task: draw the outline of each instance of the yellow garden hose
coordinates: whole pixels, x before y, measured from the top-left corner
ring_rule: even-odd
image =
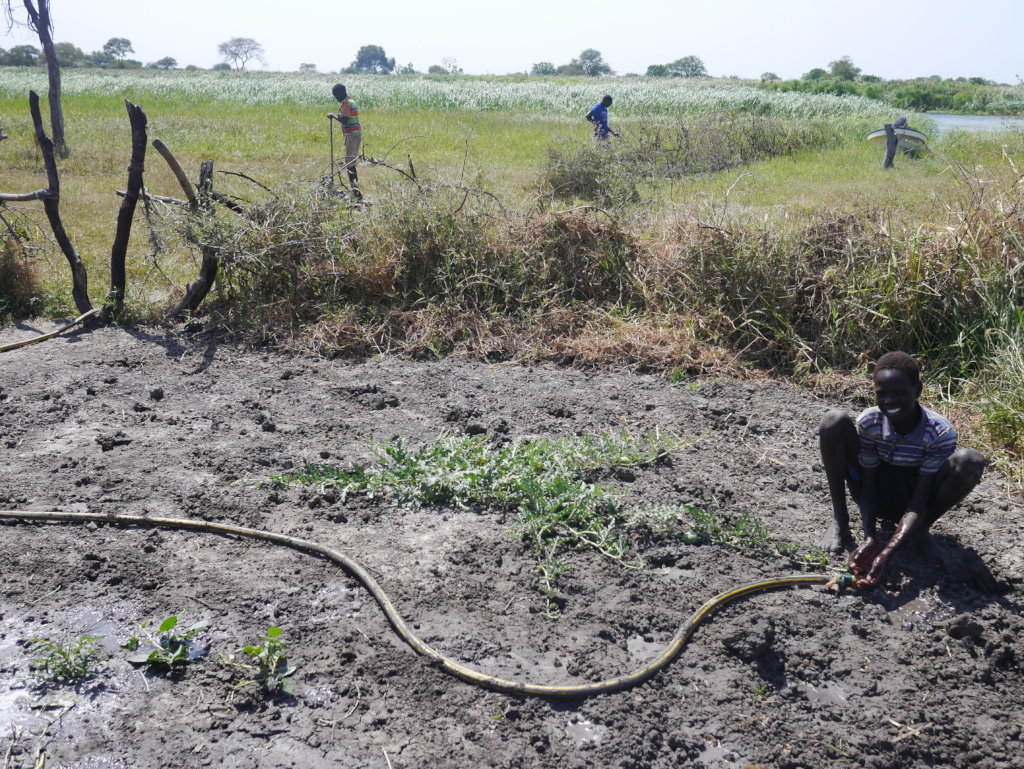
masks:
[[[116,514],[21,511],[0,511],[0,519],[22,521],[90,522],[199,531],[262,540],[326,558],[339,565],[365,587],[380,606],[395,632],[417,653],[430,659],[445,671],[467,682],[507,694],[555,697],[580,697],[623,690],[646,681],[670,663],[680,652],[699,624],[728,603],[753,594],[776,588],[834,583],[835,578],[819,574],[802,574],[771,579],[747,584],[719,594],[702,605],[679,630],[671,641],[659,655],[645,666],[623,676],[595,683],[572,685],[533,684],[505,680],[476,671],[451,660],[418,638],[401,617],[384,591],[362,565],[336,550],[307,540],[255,529],[204,521]]]
[[[59,335],[68,330],[81,323],[86,319],[100,312],[101,308],[94,308],[81,315],[64,326],[52,332],[18,342],[0,346],[0,353],[16,349],[47,340]]]

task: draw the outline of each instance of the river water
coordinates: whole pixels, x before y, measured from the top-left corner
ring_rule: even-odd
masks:
[[[926,117],[934,121],[939,135],[954,130],[973,132],[993,132],[1024,129],[1024,117],[1013,117],[994,115],[964,115],[940,113],[925,113]]]

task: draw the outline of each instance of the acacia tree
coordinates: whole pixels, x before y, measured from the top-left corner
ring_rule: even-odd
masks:
[[[60,66],[67,68],[74,68],[79,67],[86,61],[86,54],[79,48],[73,44],[68,42],[60,42],[55,44],[55,52]]]
[[[839,59],[829,63],[830,73],[833,77],[843,80],[848,80],[853,81],[861,73],[861,69],[855,66],[850,56],[844,56]]]
[[[570,66],[574,65],[578,65],[584,75],[589,76],[593,76],[610,75],[614,73],[610,67],[604,60],[600,52],[595,49],[585,49],[578,57],[570,62]]]
[[[40,55],[40,51],[34,46],[26,44],[12,47],[6,54],[4,63],[9,66],[26,67],[35,66],[38,62]]]
[[[676,60],[666,65],[665,66],[668,75],[674,77],[702,77],[707,75],[707,71],[703,62],[698,56],[690,55]]]
[[[361,47],[358,51],[355,59],[349,67],[349,71],[355,73],[380,74],[390,74],[395,70],[396,62],[394,58],[388,58],[384,49],[378,45],[367,45]]]
[[[52,139],[55,151],[64,158],[68,153],[65,139],[64,120],[62,109],[60,67],[53,37],[53,25],[50,13],[49,0],[23,0],[23,5],[27,15],[27,21],[24,25],[36,32],[40,40],[47,64],[48,78],[48,94]],[[4,10],[10,26],[19,23],[15,21],[12,0],[4,0]]]
[[[104,44],[102,49],[104,53],[115,58],[120,62],[123,62],[126,54],[135,52],[131,43],[127,38],[115,37],[110,39]]]
[[[230,62],[234,65],[236,70],[243,70],[247,62],[254,59],[262,63],[264,59],[264,50],[262,45],[252,38],[234,37],[218,45],[218,52],[225,60]]]

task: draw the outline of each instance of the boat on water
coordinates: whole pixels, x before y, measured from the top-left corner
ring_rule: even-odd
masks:
[[[902,127],[898,128],[894,127],[893,130],[897,138],[897,147],[905,153],[919,152],[925,149],[927,145],[927,137],[924,133],[910,128]],[[867,139],[870,142],[879,144],[884,146],[886,142],[886,132],[884,128],[872,132],[868,134]]]

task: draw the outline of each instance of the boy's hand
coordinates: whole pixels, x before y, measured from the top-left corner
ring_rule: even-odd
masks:
[[[856,577],[861,577],[867,574],[872,567],[878,553],[878,549],[877,544],[873,538],[869,538],[850,555],[848,563],[851,570]]]
[[[883,553],[874,558],[871,564],[870,569],[864,578],[855,580],[854,585],[857,589],[864,590],[868,590],[876,588],[884,576],[889,559],[888,555]]]

